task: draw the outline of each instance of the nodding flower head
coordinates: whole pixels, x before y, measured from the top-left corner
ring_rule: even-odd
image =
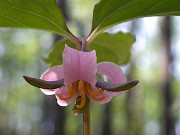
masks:
[[[66,106],[68,105],[77,99],[77,97],[80,97],[80,103],[75,107],[79,108],[83,108],[85,105],[88,98],[96,103],[102,104],[110,101],[113,96],[117,96],[121,95],[123,91],[133,87],[139,82],[137,81],[133,81],[127,82],[124,74],[119,66],[111,62],[102,62],[97,64],[96,59],[96,52],[94,51],[89,52],[79,51],[69,47],[66,45],[63,54],[63,64],[51,68],[45,71],[40,78],[41,79],[31,78],[24,75],[25,80],[34,86],[39,87],[44,94],[49,95],[55,95],[57,99],[57,103],[61,106]],[[102,81],[104,80],[98,78],[96,74],[105,75],[109,82]]]

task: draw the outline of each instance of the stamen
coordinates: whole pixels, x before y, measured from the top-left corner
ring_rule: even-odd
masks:
[[[79,109],[84,107],[86,102],[86,83],[84,81],[80,81],[79,84],[78,88],[80,92],[81,97],[81,101],[79,105],[76,105],[77,109],[78,107]]]
[[[69,95],[66,97],[61,97],[63,96],[59,93],[56,93],[57,97],[61,99],[62,100],[68,100],[74,96],[75,95]]]
[[[70,95],[74,94],[74,90],[75,92],[78,88],[79,81],[77,81],[71,84],[73,85],[69,87],[68,90],[68,94]]]
[[[100,90],[95,92],[91,90],[93,89],[92,88],[91,85],[87,83],[87,88],[89,95],[94,97],[97,96],[101,95],[104,91],[105,90],[101,89]]]
[[[94,100],[97,101],[101,101],[105,99],[107,97],[104,96],[99,98],[95,97],[90,97]]]
[[[72,84],[73,85],[68,87],[68,92],[67,90],[68,96],[66,97],[61,97],[63,96],[59,93],[56,94],[58,98],[60,98],[62,100],[67,100],[71,99],[74,95],[77,89],[77,86],[78,82],[75,82]]]
[[[87,90],[89,95],[93,100],[97,101],[101,101],[105,99],[107,97],[103,96],[99,98],[97,97],[95,97],[100,95],[105,91],[102,89],[98,90],[100,91],[94,92],[93,93],[92,89],[91,85],[87,83]]]
[[[78,89],[80,92],[83,92],[85,88],[84,83],[83,81],[79,81]],[[81,94],[83,93],[79,93]]]

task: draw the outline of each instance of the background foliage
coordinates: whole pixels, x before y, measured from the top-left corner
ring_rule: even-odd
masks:
[[[163,34],[165,33],[164,20],[163,16],[158,18],[151,18],[139,19],[135,21],[116,26],[106,31],[114,34],[114,36],[121,34],[123,38],[116,38],[116,40],[109,41],[100,35],[92,42],[92,46],[100,40],[104,43],[104,49],[107,45],[106,51],[110,53],[110,46],[116,46],[117,40],[122,47],[126,43],[129,48],[135,40],[130,34],[123,34],[118,31],[122,31],[126,33],[130,32],[136,35],[136,42],[131,49],[132,55],[131,60],[123,66],[123,70],[127,75],[129,80],[134,79],[140,80],[140,84],[135,89],[125,93],[122,96],[114,98],[108,105],[96,105],[92,103],[92,131],[94,135],[104,134],[103,131],[109,128],[111,135],[166,135],[166,129],[163,125],[165,119],[164,112],[165,95],[163,86],[167,73],[166,67],[169,67],[169,74],[171,85],[171,90],[172,102],[170,106],[170,110],[173,120],[171,124],[174,128],[174,133],[169,135],[180,135],[180,112],[179,107],[180,99],[180,54],[179,42],[180,26],[180,19],[177,17],[170,18],[172,23],[168,26],[171,28],[171,45],[168,49],[171,55],[171,59],[168,66],[166,62],[166,54],[165,41]],[[52,118],[46,115],[49,108],[47,107],[51,97],[44,96],[39,90],[25,83],[22,77],[25,74],[38,77],[50,64],[45,63],[44,60],[49,62],[53,60],[52,66],[62,62],[60,58],[63,45],[59,51],[58,44],[64,44],[65,41],[58,42],[54,49],[55,53],[50,53],[53,48],[53,44],[55,41],[55,36],[51,33],[31,30],[13,29],[8,29],[0,28],[0,92],[0,134],[5,135],[55,135],[55,129],[53,116],[55,111],[50,112]],[[90,16],[94,5],[83,0],[68,0],[67,3],[69,18],[77,18],[75,19],[68,19],[68,25],[72,32],[79,37],[87,35],[90,30]],[[64,121],[60,121],[64,126],[63,130],[65,135],[77,135],[81,134],[81,116],[76,117],[71,114],[72,105],[65,108],[59,108],[65,112]],[[123,64],[127,62],[126,58],[121,59],[124,51],[117,48],[110,56],[119,64]],[[127,43],[127,40],[123,41],[128,35],[131,40],[129,40],[130,44]],[[166,6],[176,6],[180,3],[176,1],[176,5],[166,4]],[[54,57],[59,53],[59,59]],[[101,57],[107,60],[109,57]],[[91,2],[95,3],[98,2],[94,0]],[[108,128],[103,127],[108,124]],[[86,12],[82,13],[83,8]],[[0,1],[1,4],[6,1]],[[48,58],[49,52],[51,57]],[[90,11],[88,13],[86,9]],[[76,12],[79,14],[74,14]]]

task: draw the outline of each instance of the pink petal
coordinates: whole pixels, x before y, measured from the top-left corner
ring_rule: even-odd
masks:
[[[74,101],[75,101],[79,94],[78,90],[74,95],[73,97],[68,100],[60,100],[62,99],[58,98],[57,93],[61,95],[63,97],[67,97],[68,95],[67,90],[68,89],[64,87],[64,88],[61,89],[57,91],[56,92],[55,94],[57,99],[57,103],[61,106],[66,106],[70,104]]]
[[[62,66],[60,65],[58,66],[56,66],[51,68],[47,70],[41,75],[40,79],[48,81],[54,81],[64,78],[63,69],[62,71]],[[41,89],[42,92],[47,95],[52,95],[56,93],[54,92],[60,89]]]
[[[98,98],[105,97],[103,96],[107,97],[105,99],[101,101],[97,101],[93,99],[88,95],[87,94],[88,98],[89,98],[94,102],[98,104],[104,104],[109,102],[109,100],[110,102],[112,98],[112,94],[111,96],[107,91],[105,91],[99,96],[95,96]],[[95,88],[94,87],[93,91],[99,91],[99,89]]]
[[[111,82],[111,83],[116,84],[118,84],[126,82],[126,78],[124,74],[123,73],[122,69],[117,65],[111,62],[102,62],[98,64],[97,67],[97,71],[99,74],[106,75]],[[115,96],[118,96],[122,94],[124,92],[111,92],[107,91],[107,94]]]
[[[101,94],[102,95],[97,97],[101,97],[105,96],[106,98],[104,100],[100,101],[94,101],[99,104],[104,104],[110,102],[112,98],[112,95],[109,94],[109,92],[105,91]]]
[[[95,51],[87,52],[79,51],[74,49],[67,46],[66,45],[63,54],[63,60],[64,78],[64,82],[65,86],[69,86],[74,82],[78,80],[82,80],[85,81],[94,86],[96,83],[96,74],[97,68],[96,57],[96,53]]]

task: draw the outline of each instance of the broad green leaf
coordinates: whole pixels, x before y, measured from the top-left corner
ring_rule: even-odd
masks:
[[[180,14],[180,0],[102,0],[97,4],[95,6],[93,16],[92,28],[91,33],[88,39],[89,43],[90,42],[99,34],[106,29],[119,23],[121,23],[135,19],[150,16],[170,16],[174,15],[175,16],[179,16]]]
[[[22,28],[26,28],[43,30],[58,33],[70,39],[74,39],[74,37],[69,31],[66,25],[64,18],[57,5],[55,1],[56,0],[0,0],[0,27],[7,27]]]
[[[48,57],[45,61],[48,63],[50,63],[51,66],[54,66],[62,64],[63,58],[62,60],[62,55],[65,45],[65,44],[73,48],[76,48],[76,45],[69,40],[67,39],[65,40],[61,40],[56,43],[55,46],[50,53]]]
[[[90,51],[91,50],[95,49],[96,51],[97,57],[97,61],[99,62],[106,61],[110,61],[120,65],[127,63],[130,57],[130,52],[132,45],[135,41],[135,36],[134,38],[131,34],[127,33],[125,34],[120,32],[115,34],[103,33],[98,36],[97,37],[89,46]]]

